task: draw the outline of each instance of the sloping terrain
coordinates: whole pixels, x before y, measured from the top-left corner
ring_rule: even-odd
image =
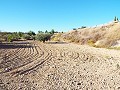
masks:
[[[115,22],[112,22],[105,24],[92,27],[85,28],[81,28],[74,30],[73,30],[62,35],[62,37],[63,39],[68,41],[77,43],[82,44],[87,44],[92,46],[103,47],[110,47],[116,45],[118,40],[120,40],[120,24],[119,20],[118,22],[113,21]]]
[[[45,44],[34,41],[26,41],[22,42],[17,42],[5,44],[6,43],[0,44],[0,90],[116,90],[120,89],[120,51],[103,49],[86,46],[82,46],[63,42],[59,43],[49,43]]]

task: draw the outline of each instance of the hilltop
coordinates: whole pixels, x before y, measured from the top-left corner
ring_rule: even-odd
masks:
[[[89,45],[97,47],[109,47],[118,46],[118,45],[120,38],[120,22],[118,21],[113,21],[108,23],[100,25],[99,25],[92,27],[80,27],[82,28],[75,29],[63,34],[61,37],[66,41],[78,43],[82,45],[86,44]]]

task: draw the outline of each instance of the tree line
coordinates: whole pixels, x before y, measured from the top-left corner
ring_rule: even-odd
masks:
[[[21,32],[12,32],[14,33],[8,32],[0,32],[0,40],[1,42],[4,41],[10,42],[22,40],[38,40],[44,42],[50,40],[51,36],[55,33],[59,33],[56,31],[55,32],[53,28],[49,33],[47,30],[45,32],[41,31],[38,31],[37,35],[34,31],[29,30],[31,31],[25,33]]]

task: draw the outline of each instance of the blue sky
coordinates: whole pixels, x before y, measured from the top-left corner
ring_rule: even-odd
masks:
[[[37,33],[38,30],[44,31],[46,30],[51,31],[49,30],[54,29],[57,31],[68,31],[74,28],[78,28],[82,26],[92,26],[109,22],[110,21],[112,21],[115,16],[120,17],[120,0],[0,0],[0,30],[3,31],[13,32],[18,31],[26,32],[30,30],[34,31]]]

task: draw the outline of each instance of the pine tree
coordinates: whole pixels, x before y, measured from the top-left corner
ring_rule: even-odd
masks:
[[[115,15],[114,21],[117,21],[117,17]]]
[[[52,29],[50,33],[53,34],[55,33],[54,29]]]
[[[47,29],[45,32],[46,33],[48,33]]]

